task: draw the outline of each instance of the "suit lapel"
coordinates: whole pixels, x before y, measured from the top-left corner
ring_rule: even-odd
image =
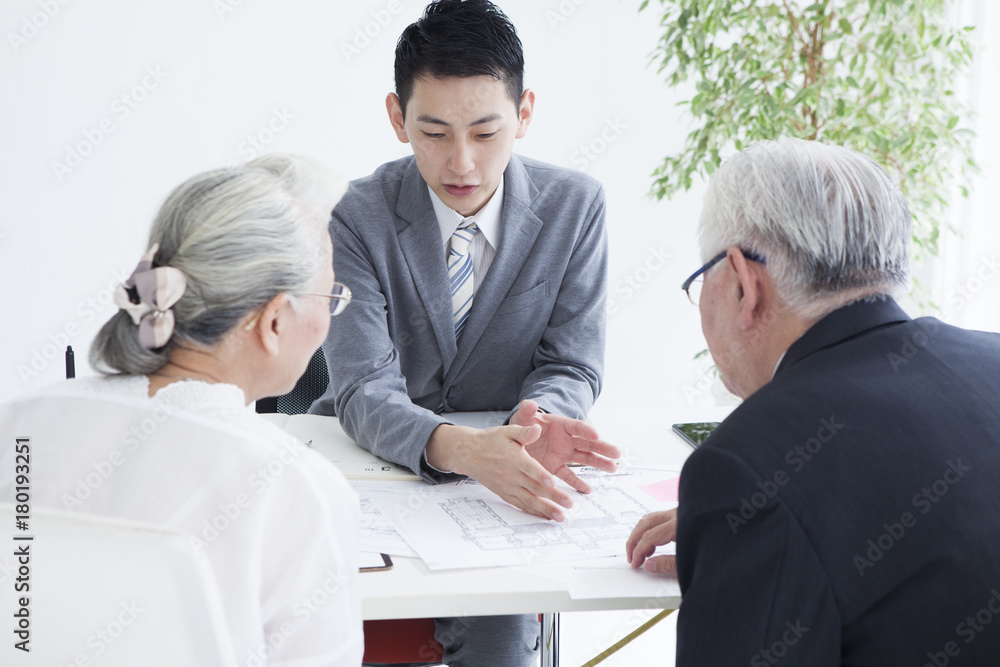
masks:
[[[451,294],[443,248],[438,224],[425,182],[420,175],[415,160],[412,160],[403,177],[395,210],[397,236],[401,251],[409,268],[410,275],[430,320],[441,354],[445,372],[456,354],[456,344],[453,324]]]
[[[446,367],[446,384],[454,379],[485,331],[519,274],[542,227],[543,223],[530,208],[538,192],[517,156],[513,154],[504,175],[504,195],[501,236],[495,257],[475,297],[468,319],[457,346],[457,352],[450,367]]]

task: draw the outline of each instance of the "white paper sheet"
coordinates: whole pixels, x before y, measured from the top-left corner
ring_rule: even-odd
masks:
[[[387,498],[395,500],[406,497],[428,487],[427,483],[397,481],[388,483],[360,481],[351,482],[360,499],[360,545],[362,551],[380,552],[395,556],[417,557],[417,553],[407,543],[397,530],[393,522],[386,516],[381,507],[374,499],[379,498]]]
[[[405,483],[378,485],[379,494],[371,497],[393,523],[407,543],[418,553],[430,569],[441,569],[562,562],[621,554],[627,537],[638,520],[647,513],[674,508],[677,502],[663,501],[641,487],[657,484],[678,475],[670,471],[625,470],[609,475],[590,469],[580,469],[579,474],[594,488],[591,494],[574,496],[575,507],[566,510],[566,521],[558,523],[528,515],[501,500],[489,490],[473,481],[434,486]]]

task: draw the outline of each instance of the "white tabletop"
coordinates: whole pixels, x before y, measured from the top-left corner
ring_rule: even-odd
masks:
[[[367,620],[403,618],[553,612],[644,608],[675,608],[681,603],[676,581],[659,575],[625,570],[620,563],[613,569],[583,569],[571,563],[561,566],[528,566],[479,568],[431,571],[419,558],[393,557],[394,567],[387,571],[366,572],[361,575],[363,617]],[[732,408],[675,409],[662,411],[634,410],[595,410],[590,417],[603,438],[622,449],[621,464],[632,467],[652,467],[679,471],[692,448],[671,431],[674,421],[720,421]],[[602,592],[589,585],[608,584]]]

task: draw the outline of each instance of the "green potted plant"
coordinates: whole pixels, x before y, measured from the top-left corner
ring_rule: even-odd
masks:
[[[709,176],[726,156],[757,140],[791,136],[849,146],[875,159],[897,180],[911,207],[915,259],[936,255],[940,229],[947,224],[948,199],[956,184],[966,196],[965,179],[976,168],[971,152],[970,114],[954,90],[971,63],[970,27],[954,28],[948,23],[948,0],[705,0],[659,0],[663,33],[652,58],[671,86],[693,81],[692,95],[679,103],[686,106],[694,125],[680,153],[666,157],[654,173],[653,195],[660,200],[691,187],[696,178]]]

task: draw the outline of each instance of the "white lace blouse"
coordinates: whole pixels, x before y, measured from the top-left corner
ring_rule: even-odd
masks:
[[[0,433],[31,436],[33,505],[171,525],[187,531],[212,563],[239,663],[307,667],[360,663],[363,651],[361,609],[357,578],[358,499],[343,476],[331,463],[246,407],[243,390],[233,385],[189,381],[170,384],[148,398],[148,380],[143,376],[73,379],[0,406]],[[13,501],[13,447],[0,446],[0,501]]]

